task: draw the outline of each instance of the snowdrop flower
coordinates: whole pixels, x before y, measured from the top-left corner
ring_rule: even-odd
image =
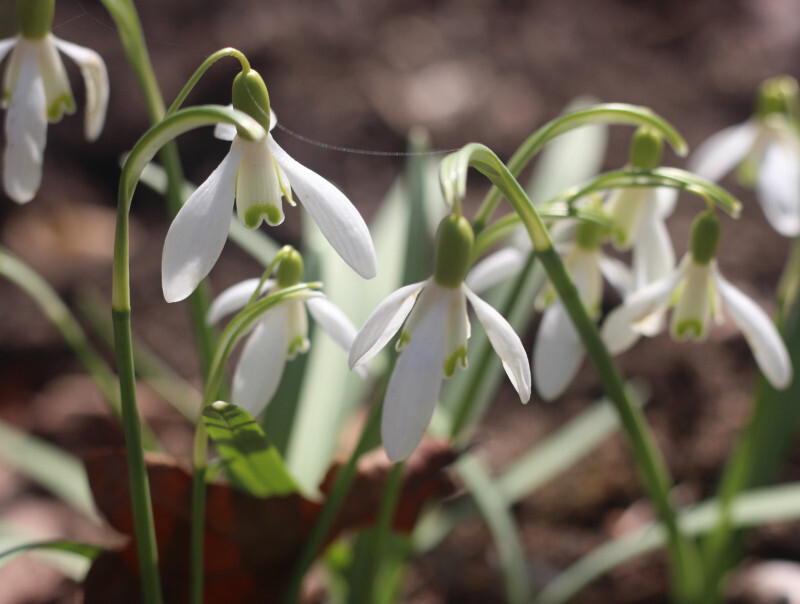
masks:
[[[284,221],[281,197],[293,204],[292,190],[336,251],[363,278],[375,277],[377,264],[374,248],[366,223],[347,197],[325,179],[292,159],[269,135],[261,142],[252,142],[239,137],[234,128],[217,130],[218,135],[232,140],[230,151],[213,173],[189,198],[172,223],[165,241],[162,262],[162,287],[165,299],[169,302],[181,301],[190,295],[216,262],[227,238],[230,217],[235,199],[239,220],[249,228],[257,228],[264,219],[272,227]],[[258,72],[252,70],[238,74],[233,83],[233,105],[256,119],[267,129],[274,126],[266,87]]]
[[[634,277],[633,290],[637,289],[664,276],[675,267],[675,255],[671,240],[664,221],[673,211],[677,197],[677,190],[669,188],[633,187],[613,190],[605,201],[606,209],[613,223],[612,240],[615,247],[620,250],[632,249],[632,265]],[[663,140],[658,133],[647,127],[639,127],[631,139],[629,167],[633,169],[649,170],[660,166],[663,149]]]
[[[766,80],[760,91],[756,115],[741,124],[729,127],[713,135],[699,147],[689,162],[689,170],[712,181],[717,181],[734,169],[744,184],[755,187],[757,197],[767,219],[775,230],[783,236],[792,237],[800,235],[800,139],[791,119],[797,119],[798,85],[794,78],[782,77]]]
[[[347,353],[356,335],[356,329],[340,309],[324,297],[309,297],[304,299],[294,299],[277,305],[264,313],[247,339],[234,373],[231,402],[246,409],[254,418],[263,412],[278,388],[286,361],[294,359],[298,353],[305,353],[309,348],[307,311],[321,328]],[[223,291],[212,303],[207,316],[207,324],[215,324],[224,316],[244,308],[255,294],[260,280],[255,278],[243,281]],[[258,295],[267,295],[300,283],[303,271],[303,261],[299,253],[292,248],[284,248],[275,279],[268,279],[263,282]]]
[[[610,351],[615,354],[623,352],[635,343],[643,332],[640,326],[642,322],[664,313],[669,306],[674,306],[670,329],[672,337],[679,340],[690,338],[700,342],[706,337],[709,316],[720,318],[722,304],[748,342],[760,369],[775,388],[785,389],[792,380],[792,368],[787,350],[773,323],[760,307],[725,279],[718,270],[715,257],[720,235],[719,219],[710,211],[700,215],[693,226],[689,251],[676,270],[667,276],[630,295],[622,305],[609,314],[602,328],[602,336]]]
[[[562,393],[578,371],[585,355],[583,344],[562,301],[558,298],[554,288],[550,283],[536,301],[537,309],[545,310],[536,335],[533,357],[533,372],[537,390],[544,400],[553,400]],[[597,317],[600,313],[602,298],[602,280],[604,276],[623,296],[631,289],[631,277],[629,269],[622,263],[603,254],[601,248],[603,242],[607,237],[606,229],[600,225],[585,222],[578,225],[573,242],[560,250],[564,260],[565,267],[570,275],[590,316]]]
[[[405,323],[398,342],[398,348],[401,352],[389,382],[384,401],[382,424],[383,441],[389,460],[396,461],[406,459],[417,447],[432,416],[444,378],[452,377],[458,367],[467,368],[467,342],[470,336],[470,324],[467,314],[467,299],[486,331],[491,344],[502,360],[505,370],[523,402],[529,400],[531,379],[527,356],[519,338],[505,319],[463,283],[469,264],[469,257],[474,237],[470,223],[462,216],[450,215],[443,220],[438,229],[434,276],[425,281],[405,286],[388,296],[369,317],[354,341],[349,358],[350,366],[355,367],[366,362],[376,355]]]
[[[109,92],[108,76],[104,62],[96,52],[57,38],[51,32],[55,0],[17,0],[17,8],[20,31],[18,36],[0,41],[0,62],[11,53],[4,75],[0,105],[7,109],[5,123],[6,145],[4,155],[3,184],[6,194],[18,203],[26,203],[35,197],[40,185],[47,126],[47,122],[59,122],[64,113],[75,113],[75,102],[59,50],[74,60],[80,68],[86,85],[86,102],[85,135],[90,142],[98,137],[104,124]]]

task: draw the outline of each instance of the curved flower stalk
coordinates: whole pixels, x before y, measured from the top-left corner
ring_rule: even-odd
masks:
[[[245,409],[254,417],[260,415],[268,405],[279,385],[286,361],[294,359],[298,353],[306,353],[309,348],[307,312],[326,333],[348,354],[357,330],[341,310],[323,296],[293,299],[273,307],[259,318],[247,340],[235,370],[232,389],[232,402]],[[227,314],[241,310],[250,302],[299,283],[303,272],[303,263],[300,254],[292,248],[284,248],[280,253],[276,279],[249,279],[236,284],[225,290],[213,301],[207,316],[207,324],[214,324]]]
[[[107,69],[100,55],[90,49],[56,38],[51,31],[55,0],[18,0],[17,7],[20,32],[18,36],[0,41],[0,62],[10,52],[10,57],[4,73],[1,106],[7,109],[5,123],[6,146],[4,154],[3,186],[6,194],[19,204],[30,202],[37,193],[41,183],[42,168],[48,122],[59,122],[64,114],[75,113],[75,103],[69,81],[59,51],[73,59],[79,66],[86,85],[85,137],[91,141],[97,139],[102,130],[105,119],[109,93]]]
[[[438,229],[434,276],[425,281],[405,286],[388,296],[369,317],[354,341],[349,357],[350,366],[355,367],[367,362],[381,350],[405,323],[397,345],[401,352],[389,382],[384,402],[381,430],[385,449],[390,461],[405,460],[417,447],[432,416],[444,378],[452,377],[458,367],[466,369],[467,342],[470,336],[470,324],[467,314],[467,299],[472,306],[494,349],[502,359],[506,373],[523,402],[529,401],[531,380],[529,363],[523,345],[513,329],[501,315],[464,284],[473,238],[471,226],[463,216],[451,215],[443,220]]]
[[[712,181],[717,181],[735,168],[742,183],[754,187],[767,220],[779,234],[789,237],[800,235],[800,139],[797,128],[798,110],[798,83],[791,77],[781,77],[768,80],[761,87],[756,114],[745,122],[726,128],[707,139],[696,151],[689,162],[689,170]]]
[[[602,329],[603,338],[611,353],[620,353],[631,347],[641,335],[655,335],[642,329],[640,325],[664,314],[670,306],[674,306],[670,328],[672,337],[679,340],[690,338],[700,342],[706,337],[709,317],[720,320],[723,305],[746,339],[762,372],[776,389],[786,388],[792,380],[792,367],[786,347],[772,322],[760,307],[724,278],[718,270],[715,258],[720,232],[719,220],[711,211],[700,215],[693,226],[691,248],[678,267],[672,273],[629,296],[621,306],[608,315]]]
[[[240,221],[249,228],[256,228],[264,221],[273,226],[283,222],[282,197],[293,204],[292,190],[320,228],[323,234],[342,258],[364,278],[373,278],[377,271],[377,262],[373,244],[366,224],[358,211],[343,193],[322,177],[295,161],[267,134],[266,139],[255,141],[246,140],[232,129],[217,129],[218,135],[232,140],[230,151],[212,174],[185,203],[170,227],[165,242],[162,260],[162,286],[165,299],[169,302],[180,301],[190,295],[216,262],[227,238],[230,216],[235,200]],[[233,86],[233,105],[255,118],[267,131],[274,126],[266,87],[257,71],[243,71],[235,78]]]

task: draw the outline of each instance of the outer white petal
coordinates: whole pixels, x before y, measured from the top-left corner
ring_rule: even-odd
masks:
[[[632,261],[634,290],[637,290],[668,275],[674,269],[676,260],[674,250],[670,236],[663,219],[658,213],[657,208],[654,208],[644,216],[640,229],[640,235],[634,243]]]
[[[674,211],[679,193],[678,189],[667,187],[661,187],[654,190],[655,199],[658,210],[658,215],[663,219],[665,219],[671,215]]]
[[[465,282],[471,289],[477,292],[483,292],[506,279],[520,272],[526,261],[529,253],[513,247],[507,247],[488,256],[474,266],[467,275]]]
[[[109,95],[109,84],[106,66],[99,54],[92,50],[54,37],[57,47],[75,61],[79,66],[85,83],[86,93],[85,137],[91,141],[98,139],[104,125]]]
[[[41,182],[43,155],[46,142],[47,121],[46,110],[46,97],[43,81],[38,69],[36,53],[29,49],[20,56],[21,63],[17,80],[6,115],[5,124],[6,146],[4,156],[4,168],[3,181],[4,189],[8,196],[18,203],[26,203],[36,195]]]
[[[449,304],[446,297],[440,297],[425,315],[398,359],[388,385],[384,403],[381,429],[384,446],[390,461],[400,461],[407,458],[415,449],[421,440],[432,416],[441,387],[445,354],[445,331]]]
[[[746,156],[751,149],[758,134],[758,127],[754,120],[749,120],[743,123],[726,128],[714,134],[699,146],[688,162],[688,169],[709,180],[716,182],[738,165]]]
[[[784,389],[791,383],[793,371],[790,358],[784,343],[773,323],[762,309],[754,302],[729,282],[716,270],[712,268],[712,275],[718,291],[731,318],[743,333],[761,370],[773,386],[778,389]]]
[[[17,43],[19,39],[18,35],[7,39],[0,40],[0,62],[2,62],[5,57]],[[4,91],[0,91],[0,106],[6,106],[3,98],[4,94],[3,95]]]
[[[162,287],[165,299],[170,303],[182,300],[191,294],[203,278],[208,274],[220,255],[228,234],[235,192],[236,175],[243,150],[241,145],[235,141],[226,157],[204,183],[190,196],[173,221],[167,234],[162,257]]]
[[[508,322],[497,310],[480,298],[465,285],[462,288],[474,310],[479,321],[485,330],[494,350],[502,360],[504,368],[512,384],[519,394],[521,400],[524,404],[529,400],[531,392],[531,375],[530,364],[524,347],[519,337]]]
[[[566,388],[577,372],[583,360],[584,350],[582,343],[560,298],[550,305],[545,312],[539,327],[534,348],[533,370],[537,391],[544,400],[551,401],[558,397]]]
[[[260,280],[259,278],[251,278],[238,283],[222,291],[213,301],[207,313],[206,320],[206,324],[211,325],[216,324],[221,318],[231,313],[239,310],[245,307],[255,291]],[[269,279],[264,282],[258,295],[262,295],[268,291],[274,284],[274,280]]]
[[[633,289],[633,277],[630,269],[625,263],[617,259],[601,254],[598,260],[598,266],[602,275],[621,296],[626,297]]]
[[[783,236],[792,237],[800,235],[800,154],[797,147],[777,142],[773,142],[767,146],[756,182],[756,190],[765,215],[775,230]]]
[[[358,211],[345,195],[325,179],[302,165],[289,156],[269,135],[267,142],[277,162],[286,173],[299,201],[303,204],[326,238],[342,259],[364,278],[373,278],[377,272],[377,259],[369,231],[366,224]]]
[[[322,297],[317,297],[306,300],[306,305],[310,314],[318,325],[332,338],[335,343],[348,353],[357,335],[357,330],[345,313],[329,300]]]
[[[247,409],[253,417],[257,417],[265,408],[278,388],[285,364],[287,350],[289,343],[289,322],[287,305],[279,305],[264,314],[256,328],[248,338],[235,371],[232,386],[232,399],[233,403]]]
[[[628,297],[625,302],[609,314],[602,327],[601,334],[606,345],[612,354],[618,354],[630,348],[638,339],[642,332],[637,325],[643,321],[647,321],[649,317],[655,313],[663,313],[666,309],[672,294],[683,276],[683,265],[666,277],[647,286],[635,292]]]
[[[419,294],[428,281],[421,282],[404,286],[394,292],[381,302],[371,314],[357,335],[351,346],[349,356],[349,364],[351,368],[368,361],[383,348],[399,329],[412,309]]]

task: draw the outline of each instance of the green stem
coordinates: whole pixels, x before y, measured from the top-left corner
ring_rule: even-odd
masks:
[[[162,601],[158,562],[158,555],[148,479],[144,460],[142,438],[137,404],[132,349],[130,322],[130,308],[113,308],[112,311],[120,386],[123,430],[124,430],[136,541],[142,585],[143,601],[149,604],[158,604]]]
[[[369,557],[369,568],[365,576],[369,584],[364,592],[370,595],[370,601],[375,601],[379,599],[377,591],[382,587],[375,582],[380,573],[381,565],[385,558],[386,548],[392,527],[392,521],[395,515],[402,485],[404,463],[400,462],[393,465],[389,478],[382,497],[376,524],[373,530],[371,553]]]
[[[206,500],[207,444],[207,433],[201,411],[196,426],[194,448],[194,468],[192,484],[191,547],[191,604],[202,604],[203,600],[204,578],[204,544]]]
[[[371,448],[379,428],[382,404],[374,404],[362,431],[358,442],[347,463],[337,474],[331,491],[317,519],[294,568],[290,580],[283,602],[287,604],[296,604],[299,600],[300,593],[304,576],[312,564],[318,552],[323,545],[337,514],[343,503],[356,477],[357,463],[361,456]]]
[[[243,53],[232,47],[227,47],[216,52],[209,56],[194,73],[178,94],[172,104],[167,111],[165,115],[170,115],[179,109],[181,105],[188,95],[205,72],[217,61],[225,57],[231,56],[237,58],[240,62],[243,71],[247,72],[251,69],[249,61]]]

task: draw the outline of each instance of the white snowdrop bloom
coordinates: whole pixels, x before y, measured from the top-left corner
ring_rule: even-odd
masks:
[[[18,4],[20,31],[18,36],[0,41],[0,62],[11,52],[4,74],[1,104],[6,109],[5,126],[6,144],[3,161],[3,185],[5,193],[17,203],[27,203],[36,195],[41,183],[42,169],[48,122],[59,122],[64,113],[75,113],[75,102],[67,75],[59,51],[63,52],[78,64],[86,86],[85,135],[88,140],[95,140],[101,133],[105,119],[109,93],[108,77],[106,67],[100,55],[91,50],[55,37],[51,32],[54,2],[45,0],[21,0]]]
[[[783,236],[794,237],[800,234],[800,138],[795,127],[786,114],[787,97],[797,96],[797,84],[792,78],[776,78],[768,81],[762,86],[757,114],[743,123],[726,128],[713,135],[700,145],[689,161],[688,169],[712,181],[717,181],[735,169],[744,184],[755,187],[756,194],[767,219],[775,230]]]
[[[553,400],[559,396],[575,376],[585,356],[584,346],[563,303],[557,296],[552,284],[548,285],[537,300],[537,307],[544,312],[536,336],[533,357],[533,373],[537,390],[544,400]],[[598,317],[601,307],[604,277],[623,295],[629,292],[632,284],[630,270],[621,262],[602,253],[601,246],[604,237],[603,228],[593,224],[583,223],[578,226],[574,242],[562,249],[565,267],[571,277],[590,317]]]
[[[230,217],[235,201],[240,221],[249,228],[257,228],[264,219],[270,226],[283,223],[282,196],[292,203],[295,198],[305,207],[325,237],[341,257],[364,278],[373,278],[377,270],[377,262],[373,244],[366,224],[358,211],[344,194],[328,181],[291,158],[274,140],[270,133],[263,141],[249,141],[239,137],[233,127],[216,130],[218,137],[232,139],[230,151],[210,176],[188,199],[175,218],[166,237],[162,259],[162,287],[165,299],[170,303],[187,298],[216,263],[227,238]],[[254,70],[238,74],[233,85],[234,107],[244,110],[263,124],[269,118],[268,128],[275,126],[274,114],[270,112],[267,91],[261,78]]]
[[[641,335],[655,335],[642,330],[641,325],[666,312],[670,306],[674,307],[671,320],[670,331],[673,338],[681,340],[690,338],[699,342],[705,338],[710,316],[721,320],[723,307],[745,337],[762,372],[774,387],[780,389],[787,387],[792,380],[792,366],[785,345],[773,323],[760,307],[724,278],[719,272],[715,258],[719,235],[719,220],[711,213],[704,213],[697,219],[693,228],[691,249],[675,270],[665,277],[631,294],[622,305],[609,314],[602,327],[602,336],[611,353],[618,354],[630,348]]]
[[[307,312],[322,329],[347,353],[355,338],[357,330],[343,312],[321,294],[280,303],[264,313],[257,321],[245,344],[234,372],[231,402],[244,408],[254,417],[262,413],[274,395],[279,385],[286,361],[294,359],[298,353],[306,353],[309,348]],[[260,280],[255,278],[243,281],[223,291],[212,303],[207,316],[207,323],[215,324],[224,316],[243,309],[254,294]],[[295,250],[290,257],[279,264],[277,280],[265,280],[258,295],[265,296],[297,283],[302,272],[302,260]],[[289,271],[281,270],[281,265],[300,262],[300,271],[289,265]]]
[[[513,329],[501,315],[463,283],[473,236],[469,222],[462,217],[450,216],[441,223],[438,233],[434,276],[425,281],[405,286],[391,294],[375,309],[358,334],[351,348],[349,358],[350,366],[355,367],[367,362],[381,350],[405,323],[398,343],[399,355],[385,395],[381,428],[384,446],[390,461],[400,461],[407,458],[417,447],[433,414],[443,380],[452,376],[458,367],[466,368],[467,342],[470,336],[470,324],[467,313],[467,300],[471,304],[493,347],[502,360],[506,373],[524,403],[529,399],[531,382],[530,367],[523,345]]]

